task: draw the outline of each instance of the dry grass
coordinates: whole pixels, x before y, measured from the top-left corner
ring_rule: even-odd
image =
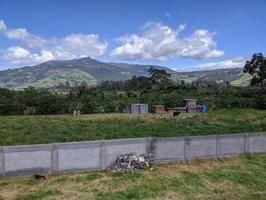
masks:
[[[10,200],[54,199],[58,200],[71,199],[108,199],[112,200],[119,199],[198,199],[262,199],[266,194],[266,154],[254,154],[252,155],[242,155],[238,157],[230,158],[225,158],[224,160],[208,159],[210,160],[200,159],[194,160],[189,163],[179,162],[155,166],[153,170],[146,170],[133,173],[123,174],[113,174],[106,172],[98,172],[78,173],[48,176],[46,181],[35,181],[29,177],[19,177],[7,178],[0,180],[0,198]]]

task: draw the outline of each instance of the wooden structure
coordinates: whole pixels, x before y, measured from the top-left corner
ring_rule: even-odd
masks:
[[[170,113],[178,112],[182,113],[199,112],[200,112],[201,108],[201,106],[199,105],[197,105],[197,99],[193,98],[189,99],[184,99],[186,105],[183,107],[166,108],[167,112]]]
[[[155,105],[154,108],[154,112],[157,113],[165,113],[166,112],[165,107],[166,106],[160,105]]]

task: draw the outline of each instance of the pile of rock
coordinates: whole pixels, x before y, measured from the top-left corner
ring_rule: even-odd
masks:
[[[138,155],[135,153],[127,153],[129,154],[124,154],[117,157],[117,159],[113,164],[111,167],[111,171],[115,173],[116,172],[128,172],[133,171],[138,169],[142,169],[150,167],[148,160],[146,156],[142,154],[143,155]]]

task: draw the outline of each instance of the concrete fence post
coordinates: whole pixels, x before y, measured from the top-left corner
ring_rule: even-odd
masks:
[[[185,161],[187,161],[191,159],[190,152],[191,154],[190,150],[190,146],[193,141],[192,142],[193,138],[189,136],[185,136],[184,139],[184,157]]]
[[[106,165],[106,161],[107,157],[106,153],[107,155],[107,141],[101,141],[100,144],[100,168],[101,170],[105,170],[107,166]]]
[[[59,167],[58,154],[58,145],[56,144],[52,144],[50,145],[51,153],[51,173],[53,174],[58,172],[59,171]]]
[[[148,157],[149,164],[150,163],[154,163],[155,161],[155,138],[151,137],[147,137],[145,143],[146,141],[146,154]]]
[[[220,135],[216,135],[216,156],[218,159],[221,155],[221,136]]]
[[[264,141],[263,145],[264,143],[263,148],[264,146],[263,152],[266,152],[266,132],[264,132],[262,138],[263,136],[263,143]]]
[[[249,135],[250,134],[246,133],[244,135],[244,153],[250,152],[249,151]]]
[[[185,136],[184,139],[184,160],[187,161],[188,159],[188,154],[187,141],[187,136]]]
[[[4,152],[4,148],[2,147],[0,147],[0,177],[5,175],[5,165]]]

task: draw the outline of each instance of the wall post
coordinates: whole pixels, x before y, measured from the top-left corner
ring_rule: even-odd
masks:
[[[216,135],[216,156],[218,159],[221,155],[221,136],[220,135]]]
[[[249,135],[250,134],[246,133],[244,135],[244,153],[250,152],[249,151]]]
[[[106,165],[106,161],[107,157],[106,159],[107,155],[106,157],[107,151],[107,141],[101,141],[100,144],[100,168],[101,170],[105,170],[107,166]]]
[[[184,160],[187,161],[188,161],[188,151],[187,138],[189,137],[185,136],[184,139]]]
[[[52,170],[49,172],[53,174],[58,172],[59,170],[58,154],[58,145],[56,144],[52,144],[50,145],[51,153],[51,168],[50,170]]]
[[[4,151],[4,147],[1,147],[0,145],[0,177],[5,175],[5,166]]]
[[[148,157],[148,162],[153,164],[155,161],[155,138],[151,137],[147,137],[146,140],[146,154]]]
[[[185,136],[184,139],[184,155],[185,161],[187,161],[191,159],[189,149],[191,148],[189,148],[192,142],[192,137],[188,136]]]

